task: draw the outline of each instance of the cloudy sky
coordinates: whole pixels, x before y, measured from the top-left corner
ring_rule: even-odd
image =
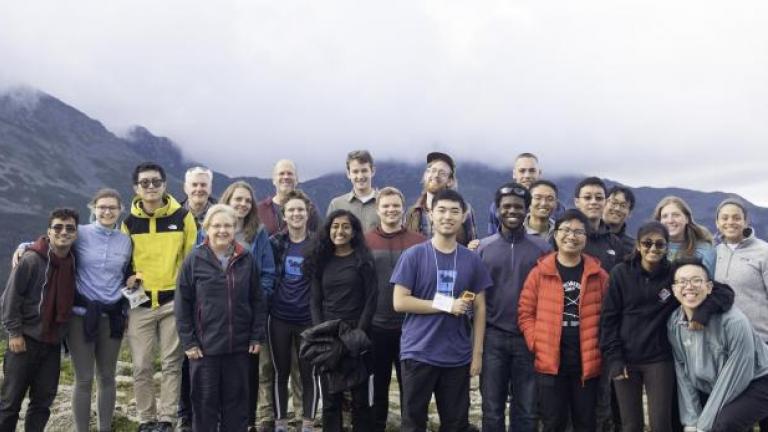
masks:
[[[501,167],[509,164],[514,154],[530,150],[540,155],[546,173],[593,173],[634,185],[677,186],[739,193],[758,203],[768,206],[768,1],[748,0],[730,4],[712,0],[458,1],[443,0],[325,1],[93,1],[11,2],[0,11],[0,86],[24,84],[46,91],[99,120],[119,135],[136,123],[177,141],[188,156],[229,174],[268,176],[273,162],[285,156],[296,160],[305,177],[341,169],[346,151],[368,147],[378,159],[421,160],[427,151],[437,149],[453,153],[458,159],[483,161]]]

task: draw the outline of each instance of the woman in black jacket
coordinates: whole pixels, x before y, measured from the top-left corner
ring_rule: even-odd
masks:
[[[203,244],[192,251],[185,260],[178,278],[174,308],[181,344],[190,361],[191,393],[193,416],[193,431],[216,431],[220,422],[224,431],[246,431],[248,423],[248,375],[249,355],[257,355],[264,339],[265,303],[262,298],[259,266],[252,254],[235,241],[236,214],[228,205],[216,204],[209,209],[203,223],[207,235]]]
[[[665,226],[658,222],[654,221],[642,225],[638,231],[635,249],[628,260],[616,266],[611,272],[608,292],[603,304],[601,319],[601,348],[605,366],[613,380],[621,415],[623,432],[644,430],[642,391],[646,389],[651,430],[655,432],[668,432],[672,430],[675,383],[674,365],[672,359],[672,351],[667,338],[666,323],[669,316],[679,305],[671,290],[673,276],[667,254],[669,235]],[[729,288],[715,290],[698,311],[691,324],[692,328],[706,324],[711,313],[729,309],[733,302],[734,292]]]
[[[327,321],[338,319],[346,322],[357,329],[364,331],[369,329],[376,304],[377,285],[374,264],[371,253],[365,243],[360,221],[348,210],[336,210],[329,214],[324,225],[319,231],[315,240],[304,260],[304,274],[312,280],[310,302],[313,325],[317,325]],[[349,389],[352,394],[352,422],[354,431],[369,431],[373,429],[373,413],[369,402],[372,390],[369,379]],[[329,393],[328,374],[323,374],[321,383],[323,403],[323,430],[329,432],[342,431],[342,414],[341,410],[342,392]]]

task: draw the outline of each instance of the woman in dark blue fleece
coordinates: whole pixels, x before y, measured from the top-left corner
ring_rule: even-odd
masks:
[[[310,299],[312,320],[314,325],[337,319],[348,322],[358,329],[365,331],[369,329],[376,306],[377,284],[374,262],[369,250],[365,243],[360,222],[351,212],[344,210],[336,210],[329,214],[303,264],[304,274],[312,280],[312,286]],[[369,401],[372,396],[370,383],[366,381],[350,389],[352,394],[352,422],[354,431],[369,431],[373,429],[373,411]],[[342,414],[341,410],[342,392],[330,393],[327,376],[323,374],[321,384],[323,403],[323,430],[329,432],[342,431]]]
[[[667,249],[670,239],[667,228],[659,222],[653,221],[645,224],[638,229],[636,245],[632,255],[627,261],[619,264],[611,271],[609,289],[603,304],[601,319],[601,348],[605,364],[612,378],[621,414],[623,431],[644,431],[642,391],[644,386],[647,394],[651,430],[662,432],[672,430],[675,378],[671,347],[667,339],[666,328],[667,319],[679,304],[673,295],[671,286],[673,276],[667,256]],[[729,309],[733,302],[733,290],[717,288],[697,312],[691,326],[706,325],[711,313]]]
[[[259,268],[252,254],[235,241],[236,216],[234,210],[227,205],[217,204],[210,208],[203,223],[207,235],[204,243],[193,250],[184,261],[178,280],[174,307],[181,344],[190,361],[191,393],[193,416],[193,431],[216,431],[220,421],[223,431],[246,431],[248,423],[248,374],[249,354],[257,354],[264,339],[264,325],[265,303],[262,296]]]

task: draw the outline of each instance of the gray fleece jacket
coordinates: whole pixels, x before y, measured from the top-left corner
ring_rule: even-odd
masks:
[[[734,303],[750,320],[753,327],[763,341],[768,342],[768,243],[755,237],[751,230],[749,236],[739,243],[735,250],[730,249],[726,244],[719,244],[716,249],[717,255],[715,273],[715,281],[731,286],[736,295]]]
[[[735,399],[756,379],[768,375],[768,347],[753,330],[746,316],[736,306],[722,314],[712,316],[708,324],[703,330],[695,331],[690,330],[681,306],[670,316],[667,326],[669,340],[672,346],[677,380],[680,417],[684,426],[695,426],[701,431],[710,431],[716,417],[723,407]],[[705,405],[701,403],[700,392],[709,395]]]

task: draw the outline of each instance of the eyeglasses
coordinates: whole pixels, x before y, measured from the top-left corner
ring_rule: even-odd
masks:
[[[667,243],[663,240],[660,239],[655,241],[649,240],[651,239],[647,239],[639,243],[644,248],[648,250],[655,246],[656,250],[665,250],[667,247]]]
[[[447,171],[434,168],[427,168],[424,173],[431,176],[435,176],[439,178],[447,178],[449,177],[451,173]]]
[[[586,236],[587,232],[583,229],[573,229],[565,227],[566,228],[558,228],[557,231],[561,232],[564,236],[575,235],[573,236],[579,237]]]
[[[555,196],[549,195],[540,195],[536,194],[531,197],[535,201],[543,201],[548,203],[552,203],[556,201],[556,200]]]
[[[120,207],[116,206],[96,206],[95,209],[101,212],[105,212],[109,211],[114,213],[120,210]]]
[[[629,208],[629,203],[625,201],[618,201],[613,199],[609,199],[607,202],[611,207],[615,207],[620,209],[623,210],[628,210]]]
[[[57,235],[63,231],[67,232],[68,233],[75,233],[77,230],[77,226],[73,224],[57,224],[50,226],[50,229],[54,231]]]
[[[499,189],[498,194],[501,195],[515,195],[519,197],[524,197],[526,192],[526,190],[522,188],[518,187],[504,187]]]
[[[579,198],[585,201],[589,201],[602,202],[605,200],[605,196],[601,195],[581,195],[583,196],[579,196]]]
[[[164,180],[160,178],[154,178],[150,179],[143,179],[137,182],[136,184],[140,186],[144,189],[150,188],[150,184],[153,187],[158,188],[164,184]]]
[[[674,281],[674,285],[679,288],[683,288],[688,285],[694,288],[700,288],[707,281],[703,278],[699,277],[695,277],[690,279],[679,279]]]
[[[215,230],[228,229],[232,229],[234,228],[234,224],[228,224],[224,223],[226,224],[213,224],[209,226],[209,228]]]

